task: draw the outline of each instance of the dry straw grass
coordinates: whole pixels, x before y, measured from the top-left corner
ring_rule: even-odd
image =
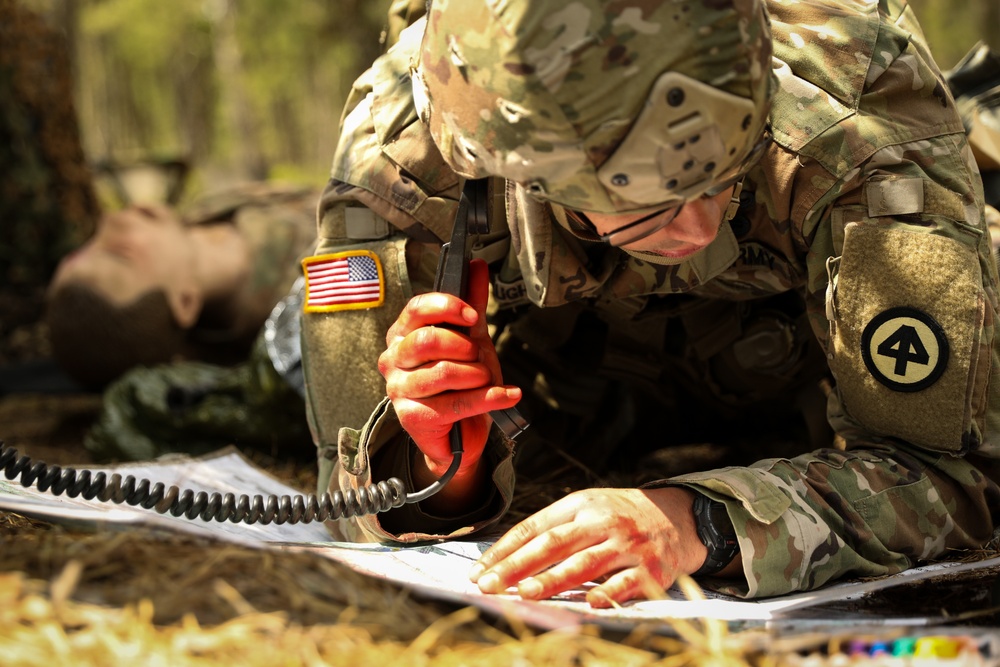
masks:
[[[186,536],[157,534],[147,531],[74,533],[9,514],[0,514],[0,662],[6,667],[25,665],[351,665],[669,665],[774,665],[776,660],[759,654],[760,638],[750,634],[728,635],[724,623],[676,623],[677,637],[667,637],[640,627],[627,637],[608,637],[591,628],[578,632],[534,632],[513,620],[484,618],[475,610],[418,599],[398,587],[360,575],[336,563],[305,553],[276,553],[202,541]],[[700,594],[692,581],[689,595]]]

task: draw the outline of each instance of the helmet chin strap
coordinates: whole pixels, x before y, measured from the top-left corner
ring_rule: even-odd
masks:
[[[744,184],[744,180],[742,177],[735,185],[723,219],[723,223],[728,223],[733,219],[738,211],[740,204],[740,197]]]

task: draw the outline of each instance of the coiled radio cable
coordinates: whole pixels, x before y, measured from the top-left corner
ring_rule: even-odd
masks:
[[[8,480],[18,480],[23,487],[35,486],[39,491],[76,498],[129,505],[179,517],[209,521],[254,524],[306,523],[374,514],[410,503],[419,502],[439,491],[457,471],[462,457],[462,445],[459,439],[452,442],[453,459],[449,468],[441,478],[422,491],[407,494],[403,481],[395,477],[359,489],[314,495],[250,496],[243,494],[198,492],[131,476],[63,467],[33,461],[27,456],[18,457],[18,451],[0,442],[0,468]]]

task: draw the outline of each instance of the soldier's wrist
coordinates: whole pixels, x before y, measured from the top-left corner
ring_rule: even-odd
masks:
[[[425,454],[411,441],[411,446],[414,450],[411,458],[414,470],[420,470],[421,474],[425,474],[435,479],[445,474],[452,464],[453,458],[449,458],[445,460],[437,460]],[[476,475],[480,467],[480,457],[472,458],[468,452],[463,452],[460,465],[453,478],[464,478]]]
[[[480,501],[487,476],[485,466],[481,465],[481,458],[468,464],[463,460],[462,465],[437,495],[423,502],[435,505],[447,499],[447,503],[474,504]],[[428,457],[411,442],[412,450],[410,476],[416,491],[439,480],[449,468],[451,461],[443,462],[436,462]]]

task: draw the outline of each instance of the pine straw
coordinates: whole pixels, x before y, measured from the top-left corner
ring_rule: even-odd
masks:
[[[607,638],[591,627],[579,632],[536,633],[515,621],[481,617],[477,610],[418,599],[398,587],[356,573],[336,563],[308,553],[278,553],[209,542],[187,536],[146,531],[79,533],[0,513],[0,656],[5,667],[24,665],[104,665],[137,662],[146,665],[387,665],[666,665],[772,665],[776,659],[760,656],[761,638],[748,633],[727,636],[725,623],[680,623],[675,626],[679,638],[668,637],[640,628],[625,638]]]
[[[396,585],[363,576],[335,562],[310,553],[290,553],[251,549],[177,534],[135,529],[80,533],[0,511],[0,662],[4,665],[115,665],[133,661],[145,665],[347,665],[351,664],[460,665],[701,665],[770,667],[821,646],[832,646],[841,639],[828,633],[779,638],[762,631],[729,634],[723,621],[672,621],[673,638],[640,626],[627,637],[603,635],[593,626],[577,632],[536,633],[516,620],[480,616],[478,610],[417,598]],[[577,488],[618,483],[571,464],[541,479],[523,480],[508,519],[515,522]],[[268,457],[250,455],[255,462],[299,489],[315,487],[311,466],[279,465]],[[701,591],[688,579],[685,594],[697,597]]]

